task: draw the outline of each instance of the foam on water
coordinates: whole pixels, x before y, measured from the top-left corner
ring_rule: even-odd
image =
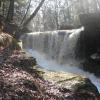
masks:
[[[20,38],[22,39],[24,48],[32,48],[33,50],[37,50],[36,51],[45,53],[49,58],[54,59],[57,61],[59,62],[57,63],[66,63],[66,61],[69,62],[68,60],[72,59],[74,60],[75,53],[75,49],[77,41],[80,35],[81,31],[82,31],[85,29],[82,27],[78,29],[68,30],[59,30],[53,31],[41,32],[37,32],[27,33],[25,37],[24,35]]]
[[[97,86],[99,93],[100,91],[100,78],[98,78],[92,73],[91,73],[84,71],[78,67],[76,66],[74,66],[70,64],[61,65],[57,63],[57,62],[53,60],[47,59],[46,58],[45,54],[40,53],[36,51],[34,51],[31,49],[27,49],[26,51],[30,53],[33,57],[35,57],[39,65],[46,69],[50,70],[61,71],[69,72],[81,75],[83,75],[89,78],[92,82],[93,83]]]
[[[37,60],[38,64],[46,69],[51,70],[60,71],[64,71],[73,73],[83,75],[89,78],[97,87],[100,93],[100,78],[97,78],[94,74],[87,72],[86,72],[79,68],[81,67],[79,65],[80,61],[76,61],[75,58],[75,52],[78,39],[79,38],[81,33],[81,32],[85,29],[82,27],[78,29],[68,30],[60,30],[54,31],[42,32],[38,32],[28,33],[22,36],[21,38],[23,42],[23,48],[26,48],[28,52],[32,54]]]

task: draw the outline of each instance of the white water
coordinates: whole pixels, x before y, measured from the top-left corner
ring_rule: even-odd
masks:
[[[69,30],[58,31],[46,32],[42,33],[44,32],[39,32],[27,33],[26,36],[22,36],[23,44],[24,44],[24,48],[32,48],[33,50],[37,50],[36,51],[45,53],[47,56],[48,57],[57,61],[59,62],[57,63],[66,63],[66,60],[69,64],[70,59],[72,62],[72,59],[75,63],[74,59],[75,60],[74,58],[75,54],[74,55],[75,51],[74,52],[76,44],[76,43],[79,36],[79,33],[84,30],[83,27],[79,29]]]
[[[39,32],[34,33],[30,33],[25,36],[22,37],[23,45],[25,49],[26,47],[27,52],[31,53],[32,56],[35,57],[39,65],[46,69],[58,71],[62,71],[69,72],[86,76],[87,77],[96,85],[100,93],[100,78],[97,78],[94,74],[87,72],[83,71],[80,67],[78,63],[74,58],[74,51],[76,43],[80,33],[83,29],[84,28],[80,28],[80,29],[68,31],[57,31],[41,33]]]
[[[90,79],[92,82],[93,83],[97,86],[99,93],[100,91],[100,78],[98,78],[92,73],[86,72],[79,68],[80,67],[70,65],[68,64],[61,65],[54,61],[55,60],[46,59],[45,55],[40,53],[36,51],[34,51],[31,49],[27,49],[26,51],[30,53],[33,57],[35,57],[39,65],[46,69],[51,70],[58,71],[62,71],[69,72],[81,75],[83,75]]]

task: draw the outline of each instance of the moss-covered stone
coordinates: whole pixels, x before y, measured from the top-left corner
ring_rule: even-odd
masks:
[[[40,74],[44,79],[49,81],[50,82],[54,83],[55,85],[71,91],[75,93],[78,92],[86,92],[89,93],[87,92],[92,93],[97,97],[97,100],[99,100],[98,97],[99,99],[100,95],[95,85],[93,84],[92,83],[89,79],[83,76],[76,74],[74,74],[66,72],[60,72],[48,71],[44,69],[39,68],[41,67],[36,67],[34,68],[38,70],[36,71],[42,72]]]

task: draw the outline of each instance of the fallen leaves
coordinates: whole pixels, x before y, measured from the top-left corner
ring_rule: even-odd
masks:
[[[18,65],[18,61],[19,63],[21,59],[23,59],[25,58],[22,58],[21,53],[18,53],[18,50],[16,54],[15,52],[0,65],[0,100],[95,100],[94,97],[94,95],[87,93],[74,93],[71,91],[67,89],[59,87],[52,83],[48,81],[43,79],[37,72],[37,71],[33,69],[29,66],[22,66]],[[17,62],[15,67],[14,63]]]

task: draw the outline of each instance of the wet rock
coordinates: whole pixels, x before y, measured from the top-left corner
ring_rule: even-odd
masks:
[[[84,59],[86,60],[82,63],[83,68],[82,66],[83,70],[96,74],[95,75],[100,77],[100,58],[94,59],[90,57],[88,59]]]
[[[80,21],[83,26],[92,26],[99,25],[100,23],[100,13],[89,13],[87,14],[81,14],[79,15]]]
[[[43,76],[44,76],[44,78],[55,83],[55,84],[64,88],[66,88],[70,90],[76,92],[74,91],[79,91],[83,89],[84,90],[84,87],[89,87],[88,88],[88,90],[92,91],[93,89],[94,91],[94,89],[98,92],[96,87],[92,84],[91,85],[91,81],[85,77],[82,77],[82,76],[70,73],[58,72],[51,72],[47,71]],[[85,89],[87,90],[86,88]]]
[[[24,54],[23,51],[21,55],[17,60],[16,58],[14,62],[13,63],[14,66],[29,67],[31,67],[36,65],[37,63],[35,58],[28,55],[29,54]],[[15,56],[17,56],[16,54]]]
[[[33,68],[33,63],[31,64],[30,60],[27,65],[26,60],[32,59],[34,58],[32,58],[24,52],[21,52],[17,51],[13,53],[13,55],[8,58],[0,67],[0,99],[3,100],[99,100],[99,94],[97,88],[92,84],[90,80],[86,78],[79,75],[69,73],[59,72],[48,71],[39,66],[35,63],[35,65]],[[23,60],[23,62],[21,66],[20,61]],[[14,63],[13,62],[17,62],[14,66]]]
[[[98,76],[100,76],[100,13],[96,14],[98,13],[93,13],[91,14],[84,14],[80,15],[80,19],[82,24],[85,28],[83,29],[85,30],[80,33],[80,36],[77,42],[76,49],[76,58],[82,59],[81,58],[85,60],[82,63],[83,69],[86,71],[93,73]]]
[[[76,49],[76,53],[77,57],[82,58],[87,58],[91,56],[92,54],[97,53],[99,48],[100,48],[100,13],[96,14],[98,13],[92,13],[88,14],[84,14],[80,15],[80,19],[81,23],[84,27],[84,32],[83,30],[80,34],[79,40],[78,38]]]
[[[44,79],[49,81],[50,82],[54,83],[54,84],[62,89],[61,91],[64,92],[68,91],[67,92],[79,93],[81,96],[78,97],[81,99],[74,99],[77,100],[89,100],[84,98],[87,98],[83,96],[82,98],[82,95],[84,94],[85,96],[85,92],[87,96],[89,96],[88,93],[92,94],[95,96],[93,97],[98,97],[99,95],[98,91],[95,85],[93,85],[91,81],[87,78],[83,76],[78,75],[70,73],[60,72],[46,71],[44,71],[46,73],[42,73],[42,75]],[[42,68],[41,71],[43,71],[43,70]],[[77,97],[76,94],[75,96]],[[38,70],[40,71],[40,69]],[[84,93],[82,94],[80,93]],[[73,100],[72,98],[71,100]],[[82,99],[83,98],[85,99]]]
[[[20,66],[29,67],[27,66],[32,66],[36,65],[36,59],[32,57],[28,57],[30,58],[25,58],[20,60]]]
[[[29,80],[25,80],[23,83],[25,86],[26,87],[32,90],[37,91],[38,91],[37,87],[33,84],[35,83]]]

